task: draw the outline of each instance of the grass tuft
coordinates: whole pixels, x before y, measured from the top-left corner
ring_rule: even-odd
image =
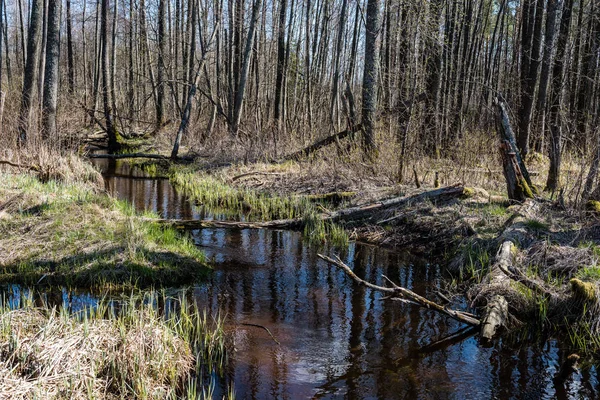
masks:
[[[186,298],[179,298],[180,310],[176,313],[160,313],[154,306],[158,297],[153,291],[144,295],[132,296],[122,302],[102,300],[94,307],[72,314],[66,308],[32,307],[32,300],[24,302],[22,308],[12,310],[4,306],[0,308],[0,386],[3,396],[13,399],[45,398],[50,399],[94,398],[111,399],[127,398],[138,399],[190,399],[203,398],[199,392],[213,391],[211,384],[202,381],[202,377],[214,374],[221,376],[227,359],[222,319],[211,320],[195,306],[187,304]]]

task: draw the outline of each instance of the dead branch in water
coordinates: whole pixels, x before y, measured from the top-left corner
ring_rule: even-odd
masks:
[[[389,294],[391,300],[400,301],[426,308],[442,313],[460,322],[473,326],[480,326],[481,322],[476,316],[470,313],[447,308],[429,300],[415,293],[408,289],[398,286],[386,277],[386,280],[391,283],[393,287],[384,287],[373,284],[358,277],[349,266],[342,262],[340,258],[333,259],[321,254],[317,256],[330,264],[334,265],[341,269],[356,282],[361,285],[377,291]]]

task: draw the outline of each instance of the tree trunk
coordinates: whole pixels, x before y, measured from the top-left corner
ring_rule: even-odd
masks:
[[[102,0],[101,7],[100,35],[101,47],[101,71],[103,84],[102,85],[102,94],[104,106],[104,114],[106,127],[106,131],[108,136],[108,150],[114,152],[120,148],[117,137],[117,131],[113,119],[111,107],[113,94],[110,79],[108,45],[108,18],[109,0]]]
[[[159,49],[158,53],[157,80],[157,94],[156,117],[156,124],[155,129],[157,132],[161,129],[164,119],[164,95],[165,91],[164,87],[165,71],[166,41],[165,27],[166,23],[165,8],[165,0],[159,0],[158,5],[158,45]]]
[[[556,29],[556,20],[557,16],[558,0],[548,0],[546,22],[544,37],[544,48],[538,94],[537,107],[537,127],[540,137],[544,137],[546,107],[548,88],[551,74],[552,56],[554,45],[554,41]]]
[[[553,191],[558,188],[560,180],[561,154],[562,148],[562,126],[561,104],[562,98],[564,65],[566,60],[566,53],[568,42],[572,14],[573,0],[565,0],[563,6],[558,39],[557,40],[557,50],[553,68],[551,88],[551,100],[549,118],[551,136],[549,156],[550,160],[550,164],[546,186],[546,190]]]
[[[56,118],[58,98],[59,74],[60,38],[61,8],[62,0],[49,0],[48,11],[46,48],[46,57],[44,79],[43,95],[42,136],[45,141],[51,138],[56,138]]]
[[[276,80],[274,106],[274,119],[279,125],[281,114],[282,96],[285,71],[285,52],[286,22],[287,0],[280,0],[278,36],[277,65]]]
[[[19,145],[25,145],[30,125],[32,106],[32,102],[34,93],[35,77],[37,72],[40,41],[40,33],[41,25],[43,0],[32,0],[30,22],[28,31],[27,50],[27,58],[25,67],[19,119],[18,141]]]
[[[379,0],[368,0],[367,7],[364,70],[363,76],[362,99],[362,123],[364,131],[363,140],[363,151],[368,160],[374,160],[377,156],[377,149],[375,137],[377,101],[378,62],[379,58],[377,42],[380,26],[380,13]]]
[[[73,94],[75,90],[75,75],[74,56],[72,34],[71,7],[71,0],[66,0],[66,18],[67,40],[67,62],[69,93]]]
[[[528,172],[519,151],[510,122],[509,117],[502,99],[498,98],[497,102],[498,108],[498,130],[501,140],[501,144],[500,149],[502,157],[504,174],[507,185],[508,198],[511,200],[522,202],[529,198],[533,198],[532,185]]]
[[[523,2],[522,37],[521,60],[521,100],[519,112],[518,129],[518,135],[517,139],[518,147],[523,157],[527,155],[529,151],[529,135],[531,115],[533,109],[535,90],[537,81],[539,62],[539,54],[541,46],[541,32],[543,12],[543,0],[527,0]]]
[[[239,130],[246,87],[250,64],[250,57],[252,52],[252,48],[254,40],[256,25],[258,19],[258,15],[261,7],[262,0],[255,0],[252,13],[243,59],[242,68],[240,72],[239,83],[236,93],[231,126],[231,132],[233,136],[237,136]]]

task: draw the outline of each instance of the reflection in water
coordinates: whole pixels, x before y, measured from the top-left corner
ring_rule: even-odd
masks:
[[[353,284],[344,274],[318,259],[314,250],[304,246],[299,233],[261,230],[230,231],[215,229],[205,229],[193,233],[195,241],[216,264],[209,282],[193,287],[193,297],[197,304],[213,313],[226,313],[229,323],[228,327],[234,339],[235,351],[217,397],[226,392],[226,382],[234,382],[236,397],[242,399],[261,399],[348,398],[352,399],[505,398],[599,398],[598,374],[594,367],[572,375],[563,383],[557,378],[561,363],[568,355],[554,339],[538,344],[509,345],[501,341],[490,347],[481,346],[476,338],[459,323],[429,311],[404,304],[381,300],[383,295]],[[410,257],[352,243],[343,258],[360,276],[384,286],[383,274],[418,293],[432,298],[441,278],[440,268]],[[132,172],[123,163],[116,176],[107,175],[106,182],[108,191],[128,200],[139,209],[150,209],[167,218],[198,218],[200,214],[164,180],[125,177]],[[77,308],[95,301],[92,296],[62,291],[52,301]],[[7,299],[15,303],[20,296],[18,287],[10,287]],[[277,344],[264,329],[244,323],[267,327],[281,344]]]

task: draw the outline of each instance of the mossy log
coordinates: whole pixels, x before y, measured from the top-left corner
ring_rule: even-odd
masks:
[[[505,229],[498,238],[499,248],[487,278],[487,284],[481,287],[478,294],[473,301],[473,306],[481,297],[488,297],[482,320],[482,328],[481,335],[483,339],[491,340],[502,327],[507,327],[508,321],[508,303],[505,297],[498,294],[510,289],[510,281],[516,281],[537,292],[546,295],[551,295],[542,285],[527,277],[515,266],[515,258],[518,251],[517,245],[525,247],[531,242],[532,236],[525,222],[530,219],[535,219],[539,210],[539,203],[528,199],[524,204],[515,208],[513,215],[508,221]]]
[[[508,318],[508,303],[504,297],[499,295],[494,295],[487,303],[482,320],[482,326],[481,337],[487,340],[491,340],[496,334],[499,329],[505,326]],[[506,241],[501,244],[489,274],[489,286],[499,288],[509,284],[509,278],[502,272],[513,264],[514,256],[514,244],[510,241]]]

